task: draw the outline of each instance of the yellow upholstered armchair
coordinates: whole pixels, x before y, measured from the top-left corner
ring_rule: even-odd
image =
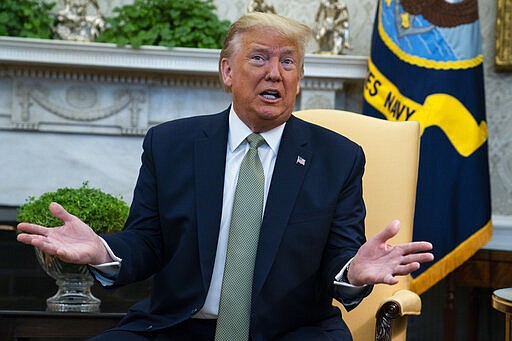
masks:
[[[298,117],[340,133],[362,146],[366,156],[366,165],[363,180],[363,194],[367,209],[367,216],[365,221],[367,238],[379,232],[393,220],[397,219],[401,221],[401,229],[398,235],[391,240],[389,244],[399,244],[411,241],[418,169],[420,128],[418,122],[392,122],[345,111],[316,109],[297,112],[293,113]],[[421,301],[418,295],[409,290],[410,277],[401,277],[399,283],[392,286],[381,284],[375,286],[373,291],[360,305],[350,312],[346,312],[337,301],[333,302],[342,308],[343,316],[351,331],[355,341],[380,340],[406,340],[406,331],[407,315],[420,315]]]

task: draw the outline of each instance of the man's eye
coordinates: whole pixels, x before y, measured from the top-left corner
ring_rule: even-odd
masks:
[[[284,64],[290,65],[295,63],[294,62],[292,59],[284,59],[283,61],[283,65]]]

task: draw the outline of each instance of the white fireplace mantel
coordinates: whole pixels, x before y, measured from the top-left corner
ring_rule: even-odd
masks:
[[[83,43],[60,40],[51,40],[9,37],[0,37],[0,63],[19,63],[76,67],[102,68],[143,71],[150,72],[170,72],[200,74],[217,74],[218,60],[220,50],[195,48],[170,48],[155,46],[144,46],[138,49],[126,47],[118,47],[114,44],[98,43]],[[352,80],[366,78],[367,57],[343,55],[339,56],[307,54],[305,58],[305,78],[318,78]]]

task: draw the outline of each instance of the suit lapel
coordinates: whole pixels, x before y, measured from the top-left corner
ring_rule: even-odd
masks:
[[[219,114],[222,118],[214,117],[209,121],[208,127],[204,129],[204,137],[196,139],[195,146],[195,174],[197,209],[198,240],[201,270],[203,279],[203,285],[206,293],[211,279],[215,257],[221,217],[223,194],[226,147],[227,149],[228,117],[229,109]]]
[[[281,141],[267,200],[261,229],[255,268],[255,274],[253,286],[253,297],[257,296],[263,285],[276,255],[301,186],[313,155],[307,147],[307,143],[309,139],[309,131],[300,120],[291,115],[286,125]]]

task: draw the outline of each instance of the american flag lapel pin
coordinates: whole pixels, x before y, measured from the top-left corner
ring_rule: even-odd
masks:
[[[300,166],[305,166],[305,164],[306,160],[302,157],[299,155],[298,157],[297,155],[296,164],[302,165]]]

